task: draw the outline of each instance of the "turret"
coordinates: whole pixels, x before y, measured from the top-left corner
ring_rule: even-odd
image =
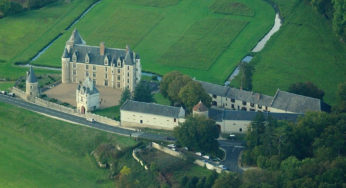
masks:
[[[199,103],[194,106],[193,109],[193,114],[194,118],[196,116],[204,116],[208,118],[208,113],[209,109],[201,102],[203,101],[199,101]]]
[[[67,49],[65,47],[62,57],[62,66],[61,64],[62,70],[62,83],[70,83],[70,56]]]
[[[38,82],[33,70],[32,66],[30,66],[30,68],[28,72],[27,71],[26,86],[26,93],[27,97],[38,97],[40,93],[39,94],[39,89]]]
[[[68,53],[71,53],[71,50],[75,44],[85,44],[85,42],[82,38],[77,30],[78,29],[74,29],[69,39],[66,43],[66,46]]]

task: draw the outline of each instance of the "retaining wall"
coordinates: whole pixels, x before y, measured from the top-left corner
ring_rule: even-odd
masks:
[[[163,152],[178,158],[184,159],[185,161],[186,157],[181,153],[176,151],[174,151],[166,147],[162,146],[161,145],[154,142],[152,142],[152,147]]]

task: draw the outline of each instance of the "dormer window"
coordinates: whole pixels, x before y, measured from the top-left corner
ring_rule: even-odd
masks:
[[[108,65],[109,61],[107,55],[104,60],[104,65]]]
[[[77,62],[77,52],[75,52],[74,54],[73,52],[72,60],[73,62]]]
[[[120,58],[118,58],[117,63],[117,67],[121,67],[121,62]]]
[[[85,63],[89,63],[90,62],[90,58],[88,54],[86,54],[85,61]]]

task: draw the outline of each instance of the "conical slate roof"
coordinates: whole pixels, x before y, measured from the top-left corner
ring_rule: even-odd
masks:
[[[75,44],[85,44],[84,40],[82,38],[79,33],[77,29],[74,29],[68,41],[69,42],[73,42]]]
[[[27,78],[27,82],[32,83],[38,82],[37,81],[37,79],[34,73],[32,66],[30,66],[30,67]]]
[[[198,104],[197,104],[193,107],[193,111],[202,112],[208,111],[208,109],[200,100]]]
[[[62,58],[69,58],[69,55],[66,48],[65,48],[63,53]]]

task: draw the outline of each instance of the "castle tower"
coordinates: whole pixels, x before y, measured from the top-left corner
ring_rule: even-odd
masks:
[[[69,39],[66,43],[66,47],[65,48],[67,49],[68,53],[71,53],[71,49],[73,48],[74,44],[85,44],[85,42],[82,38],[77,30],[78,29],[74,29]]]
[[[124,60],[124,68],[125,68],[123,72],[125,74],[123,75],[124,81],[124,88],[128,87],[131,92],[134,92],[137,81],[136,83],[136,78],[135,65],[133,55],[134,55],[131,51],[128,45],[126,47],[126,54]]]
[[[30,66],[30,68],[28,72],[27,71],[26,86],[26,96],[29,97],[38,97],[40,93],[39,94],[39,89],[38,82],[33,70],[32,66]]]
[[[200,100],[199,103],[194,106],[193,109],[193,115],[194,117],[199,116],[204,116],[208,118],[208,112],[209,110]]]
[[[78,85],[76,92],[77,111],[80,113],[85,114],[83,113],[93,111],[99,108],[100,102],[99,96],[99,92],[95,86],[95,85],[92,80],[88,77],[86,77],[85,81],[81,84]]]
[[[70,57],[68,53],[66,47],[65,49],[62,56],[62,62],[61,66],[62,74],[62,83],[69,83],[71,82],[70,77]]]

